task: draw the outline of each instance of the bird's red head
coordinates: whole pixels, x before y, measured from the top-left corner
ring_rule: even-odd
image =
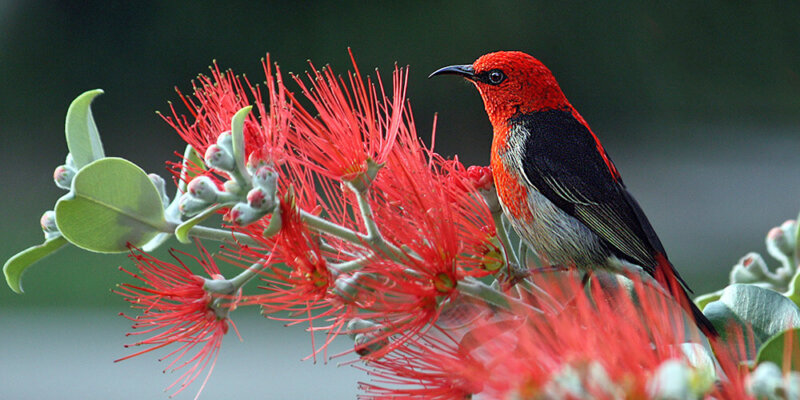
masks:
[[[429,75],[453,74],[460,75],[474,83],[480,92],[490,119],[495,129],[507,125],[508,119],[520,113],[528,113],[541,110],[572,108],[549,69],[534,57],[520,51],[500,51],[481,56],[471,65],[455,65],[442,68]]]

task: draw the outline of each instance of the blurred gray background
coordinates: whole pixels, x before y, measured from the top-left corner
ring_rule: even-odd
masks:
[[[470,62],[493,50],[523,50],[536,56],[552,69],[568,97],[600,137],[659,234],[677,268],[698,294],[724,286],[730,266],[749,250],[762,251],[766,230],[798,215],[800,205],[800,2],[746,3],[715,1],[655,5],[637,1],[585,2],[381,2],[318,1],[311,4],[267,2],[153,2],[0,0],[0,181],[3,216],[0,251],[2,260],[42,240],[37,218],[63,193],[52,184],[51,172],[65,158],[64,118],[69,101],[87,89],[102,88],[107,93],[96,100],[93,109],[108,155],[124,157],[166,177],[164,163],[184,148],[177,136],[154,112],[177,100],[173,87],[188,91],[191,79],[216,59],[220,65],[261,81],[260,59],[269,51],[285,72],[304,72],[306,58],[344,73],[348,66],[347,46],[352,47],[363,72],[377,67],[388,73],[395,63],[411,66],[409,92],[421,136],[429,137],[433,114],[439,112],[436,147],[443,155],[458,155],[466,164],[487,164],[491,130],[476,90],[455,78],[425,79],[436,67]],[[0,288],[0,399],[167,398],[161,390],[177,376],[162,375],[155,355],[113,364],[112,360],[128,354],[121,346],[130,323],[115,314],[127,310],[126,303],[108,290],[125,278],[116,266],[131,266],[124,256],[100,256],[67,249],[41,262],[26,274],[22,296]],[[349,367],[300,362],[311,346],[304,331],[261,320],[255,310],[241,309],[234,314],[245,342],[228,335],[218,365],[202,398],[353,398],[364,375]],[[195,386],[178,397],[193,398]]]

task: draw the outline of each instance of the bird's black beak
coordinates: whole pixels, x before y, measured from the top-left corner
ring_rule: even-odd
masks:
[[[448,74],[457,75],[461,76],[467,79],[473,80],[475,78],[475,74],[472,65],[453,65],[445,67],[439,69],[430,74],[428,78],[430,78],[439,75],[444,75]]]

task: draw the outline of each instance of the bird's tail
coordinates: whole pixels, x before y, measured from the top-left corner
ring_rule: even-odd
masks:
[[[673,266],[663,254],[659,253],[655,257],[657,261],[658,265],[655,269],[655,279],[667,289],[686,312],[690,313],[699,329],[706,335],[709,340],[714,340],[719,337],[719,333],[708,318],[702,312],[691,299],[683,282],[679,280],[677,273]]]

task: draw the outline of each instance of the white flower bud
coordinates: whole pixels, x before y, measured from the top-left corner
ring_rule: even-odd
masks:
[[[271,165],[263,165],[256,169],[253,175],[253,185],[256,187],[262,188],[267,194],[272,193],[273,197],[277,189],[277,182],[279,175],[275,168]]]
[[[77,172],[72,168],[67,165],[60,165],[54,170],[53,177],[55,184],[60,188],[66,190],[70,190],[72,181]]]
[[[266,212],[270,212],[274,209],[275,203],[274,199],[274,195],[268,194],[262,189],[257,187],[252,189],[247,195],[247,199],[248,203],[252,208]]]
[[[784,397],[778,396],[777,390],[782,387],[782,376],[781,369],[775,364],[771,362],[762,362],[749,376],[748,382],[747,386],[751,394],[758,398],[771,399],[779,399]]]
[[[648,383],[648,391],[652,399],[674,400],[693,399],[698,397],[692,393],[690,382],[691,374],[690,367],[684,363],[677,360],[669,360],[662,363]]]
[[[182,215],[187,216],[192,216],[204,210],[212,204],[201,199],[195,197],[188,193],[184,193],[180,198],[179,202],[178,209]]]
[[[193,197],[203,201],[208,204],[216,202],[218,197],[218,190],[215,183],[210,177],[203,175],[196,177],[189,182],[187,186],[187,193]]]
[[[40,219],[40,223],[46,239],[47,240],[59,235],[60,233],[56,224],[56,216],[54,211],[48,210],[42,215]]]
[[[741,258],[739,262],[732,268],[730,275],[730,283],[752,283],[764,281],[764,279],[769,273],[764,259],[757,253],[749,253]]]
[[[246,226],[258,220],[266,214],[259,210],[254,209],[245,203],[238,203],[228,212],[227,219],[232,223],[239,226]]]
[[[223,149],[229,153],[227,154],[233,154],[233,143],[232,134],[230,130],[222,132],[218,137],[216,144]]]
[[[225,192],[232,194],[237,194],[241,191],[241,187],[237,181],[233,180],[229,180],[223,183],[223,188]]]
[[[333,292],[341,298],[346,303],[352,303],[356,301],[360,290],[362,289],[358,282],[358,273],[351,276],[349,275],[344,275],[337,278],[334,285]],[[349,323],[353,323],[354,320]]]
[[[232,153],[217,145],[210,145],[205,153],[204,158],[207,165],[213,168],[227,172],[232,171],[235,167],[235,161],[232,155]]]
[[[795,269],[790,260],[793,256],[795,251],[794,232],[796,226],[795,221],[790,220],[785,222],[779,227],[772,228],[768,233],[765,241],[768,252],[772,257],[779,261],[792,271]]]

